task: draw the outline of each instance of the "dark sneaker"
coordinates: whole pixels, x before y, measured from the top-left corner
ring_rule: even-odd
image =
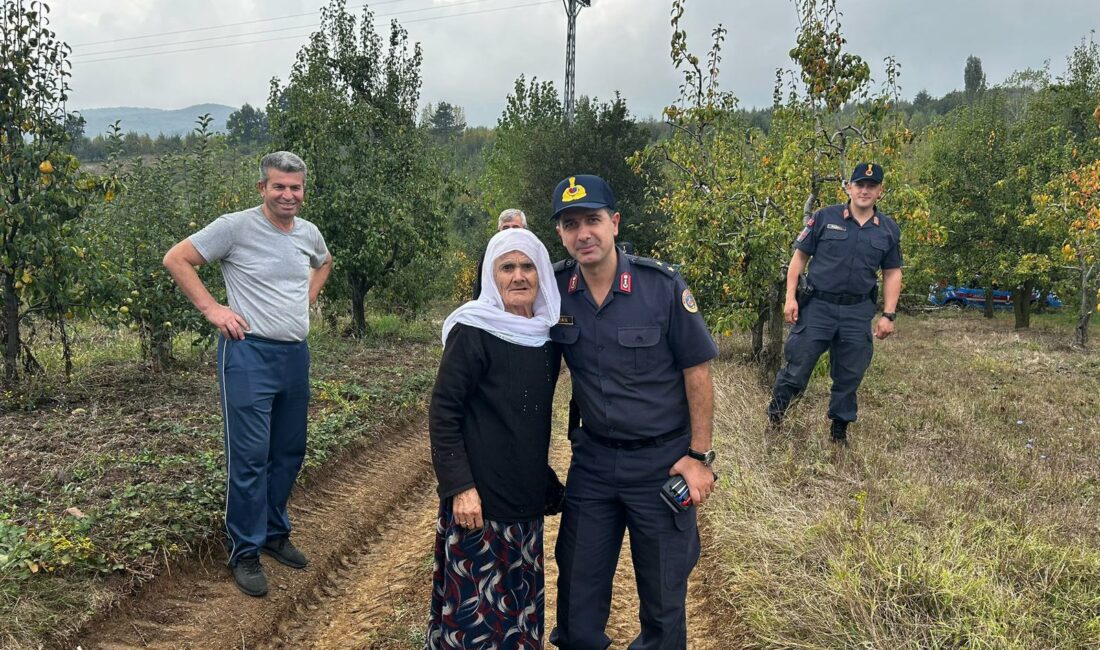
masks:
[[[779,430],[782,426],[784,419],[783,413],[769,411],[768,416],[769,428],[774,431]]]
[[[831,441],[843,446],[848,446],[847,431],[848,422],[837,420],[831,420]]]
[[[308,563],[306,556],[290,542],[288,537],[269,541],[262,547],[262,551],[283,564],[296,569],[304,568]]]
[[[238,588],[247,595],[255,597],[262,597],[266,595],[268,590],[266,577],[260,564],[258,556],[240,557],[233,569],[234,580]]]

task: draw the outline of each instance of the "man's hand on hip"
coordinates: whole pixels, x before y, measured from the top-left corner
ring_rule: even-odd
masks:
[[[669,471],[670,476],[678,475],[682,476],[688,485],[692,502],[697,505],[703,505],[709,497],[715,486],[715,477],[710,467],[695,459],[685,455],[678,460]]]
[[[250,331],[250,327],[246,320],[231,309],[218,303],[203,312],[209,322],[218,328],[221,333],[228,339],[242,340],[246,332]]]

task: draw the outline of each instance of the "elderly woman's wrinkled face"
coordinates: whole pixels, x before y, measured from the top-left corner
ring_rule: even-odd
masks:
[[[518,251],[513,251],[498,257],[494,263],[494,278],[504,304],[505,311],[527,317],[533,316],[535,299],[538,291],[538,276],[535,264],[527,255]]]

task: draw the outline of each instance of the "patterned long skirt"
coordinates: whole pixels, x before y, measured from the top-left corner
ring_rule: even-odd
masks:
[[[539,650],[543,649],[544,601],[543,520],[515,523],[487,521],[482,529],[468,530],[456,524],[449,499],[441,503],[437,524],[432,598],[425,646],[426,650]]]

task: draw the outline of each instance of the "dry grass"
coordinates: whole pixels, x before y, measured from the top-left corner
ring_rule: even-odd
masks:
[[[1070,331],[1057,320],[1041,320],[1032,331],[1013,333],[1011,320],[936,314],[902,321],[897,338],[876,345],[876,356],[861,390],[861,419],[850,428],[852,447],[840,451],[827,442],[828,377],[815,378],[805,399],[794,408],[783,433],[768,436],[764,411],[769,392],[746,365],[724,362],[716,367],[716,428],[723,474],[722,490],[708,509],[719,547],[727,549],[727,596],[762,648],[1067,648],[1100,647],[1100,429],[1100,359],[1095,352],[1072,351],[1065,343]]]

